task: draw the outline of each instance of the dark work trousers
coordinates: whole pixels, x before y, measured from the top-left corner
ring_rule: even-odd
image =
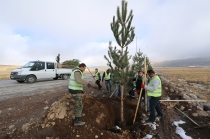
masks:
[[[155,114],[156,110],[158,114],[158,116],[163,116],[163,113],[160,106],[159,101],[160,97],[151,97],[150,102],[150,112],[149,121],[154,122],[156,117]]]
[[[100,84],[100,80],[96,80],[96,82],[95,82],[98,86],[99,91],[102,86]]]

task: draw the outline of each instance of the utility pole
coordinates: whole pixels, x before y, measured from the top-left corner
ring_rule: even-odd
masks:
[[[137,35],[136,37],[136,54],[137,52]]]

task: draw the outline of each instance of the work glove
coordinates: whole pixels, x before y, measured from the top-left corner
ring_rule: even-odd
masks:
[[[141,88],[145,88],[145,84],[141,84]]]

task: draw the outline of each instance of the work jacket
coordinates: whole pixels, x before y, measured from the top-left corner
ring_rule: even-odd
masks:
[[[57,63],[60,63],[60,57],[58,55],[56,58]]]
[[[160,97],[162,93],[162,88],[161,81],[159,77],[160,76],[155,75],[157,76],[155,76],[152,78],[151,79],[148,85],[149,86],[144,87],[147,89],[145,90],[149,90],[147,92],[148,96],[156,97]],[[156,88],[157,89],[152,91],[152,89],[149,89],[155,86],[158,85],[158,87]],[[158,83],[160,84],[155,84]]]

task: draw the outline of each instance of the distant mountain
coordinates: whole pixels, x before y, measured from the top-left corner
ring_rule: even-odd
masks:
[[[187,67],[191,66],[202,67],[210,67],[210,57],[200,57],[198,58],[192,58],[182,59],[174,60],[166,61],[155,63],[152,64],[153,67]]]

